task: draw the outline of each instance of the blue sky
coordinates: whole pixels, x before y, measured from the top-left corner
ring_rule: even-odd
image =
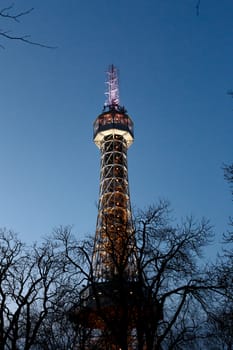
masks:
[[[233,44],[233,0],[202,0],[199,17],[195,12],[195,0],[117,0],[82,1],[76,0],[20,0],[19,10],[34,7],[34,11],[19,23],[2,22],[1,27],[22,34],[30,34],[33,40],[59,47],[54,50],[44,49],[14,42],[0,41],[6,48],[0,50],[0,99],[1,103],[0,126],[0,227],[6,227],[18,232],[24,241],[32,242],[51,232],[55,226],[70,224],[80,238],[95,231],[99,185],[99,151],[92,141],[92,124],[97,115],[101,113],[105,98],[105,72],[109,64],[113,63],[120,69],[120,99],[135,123],[135,142],[130,149],[128,156],[131,199],[133,206],[142,208],[163,198],[171,202],[174,217],[179,219],[191,215],[198,219],[204,216],[210,219],[216,234],[216,242],[221,241],[221,234],[228,229],[228,218],[232,213],[232,202],[229,188],[223,177],[222,164],[233,162],[233,100],[226,92],[233,87]],[[217,243],[207,252],[211,257],[216,251]],[[1,0],[2,8],[10,2]]]

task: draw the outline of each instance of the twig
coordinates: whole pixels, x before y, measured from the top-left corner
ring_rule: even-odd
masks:
[[[35,42],[29,39],[30,37],[29,35],[19,36],[10,35],[9,32],[10,31],[0,31],[0,36],[1,36],[7,39],[20,41],[25,43],[41,47],[45,48],[54,49],[58,47],[52,46],[51,46],[39,43],[40,42]],[[0,47],[4,48],[4,46],[0,44]]]
[[[44,48],[55,49],[56,47],[44,44],[31,40],[29,35],[19,35],[11,34],[11,31],[3,30],[0,29],[0,36],[6,39],[15,40],[19,41],[36,46],[38,46]],[[20,23],[20,18],[29,14],[35,9],[31,8],[27,10],[14,14],[11,13],[13,8],[14,8],[14,4],[11,4],[11,5],[0,10],[0,18],[8,20],[11,20]],[[5,47],[1,44],[0,43],[0,48],[4,48]]]
[[[196,4],[196,15],[199,16],[200,10],[200,6],[201,0],[198,0]]]
[[[17,22],[21,22],[19,20],[20,17],[30,14],[34,9],[35,8],[31,8],[25,11],[23,11],[15,15],[14,15],[7,11],[13,10],[14,4],[13,4],[8,7],[4,8],[1,10],[0,11],[0,16],[4,18],[11,19]]]
[[[226,93],[229,95],[233,98],[233,90],[230,90]]]

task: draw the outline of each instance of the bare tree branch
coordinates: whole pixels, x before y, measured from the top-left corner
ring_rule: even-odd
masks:
[[[13,10],[14,4],[11,4],[11,5],[7,7],[0,10],[0,17],[4,18],[11,19],[17,22],[20,22],[19,18],[29,14],[35,9],[33,8],[31,8],[25,11],[23,11],[14,15],[7,11]]]
[[[200,12],[200,6],[201,0],[198,0],[196,4],[196,15],[199,16]]]
[[[10,32],[12,31],[0,29],[0,36],[5,39],[9,40],[18,41],[28,44],[45,48],[53,49],[57,47],[48,45],[35,41],[31,39],[30,35],[20,35],[12,33]],[[11,4],[11,5],[7,7],[0,10],[0,18],[4,20],[11,21],[13,21],[19,23],[21,18],[30,14],[31,14],[34,9],[35,8],[31,8],[27,10],[16,13],[16,14],[11,11],[14,9],[14,4]],[[0,48],[4,48],[4,45],[0,44]]]
[[[230,90],[226,93],[229,95],[233,98],[233,90]]]

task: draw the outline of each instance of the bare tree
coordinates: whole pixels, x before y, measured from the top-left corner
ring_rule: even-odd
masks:
[[[208,313],[208,304],[211,300],[213,293],[218,293],[221,287],[216,279],[214,281],[212,272],[206,267],[201,267],[201,261],[203,248],[210,243],[212,237],[210,223],[206,220],[202,220],[199,224],[192,218],[188,218],[180,225],[172,226],[168,216],[168,208],[166,204],[158,207],[150,207],[147,211],[139,213],[136,235],[137,248],[139,253],[138,263],[139,262],[138,270],[141,275],[147,290],[147,298],[144,298],[150,311],[144,322],[140,327],[144,328],[147,349],[162,349],[167,342],[175,328],[180,324],[180,319],[184,314],[184,310],[194,309],[198,304],[204,314]],[[194,324],[191,320],[185,324],[188,331]],[[155,311],[152,311],[154,306],[156,306]]]
[[[232,196],[233,194],[233,164],[229,164],[231,165],[224,165],[224,175],[225,179],[229,182],[231,190],[232,190]]]
[[[225,250],[225,254],[231,261],[231,266],[233,263],[233,246],[232,248],[233,240],[233,231],[231,230],[228,231],[228,232],[223,235],[224,242],[227,243],[230,248],[230,249]],[[224,176],[225,180],[229,183],[231,191],[232,197],[232,201],[233,199],[233,164],[229,164],[231,165],[224,165],[223,169],[224,171]],[[233,227],[233,216],[230,216],[229,221],[230,228],[231,227]]]
[[[212,314],[209,319],[208,329],[209,333],[209,338],[206,344],[214,346],[215,349],[220,350],[233,350],[233,335],[232,331],[233,327],[233,312],[232,303],[228,304],[224,303],[226,304],[217,307]]]
[[[64,254],[69,262],[71,271],[77,274],[81,283],[79,299],[73,309],[72,320],[78,329],[83,331],[85,341],[88,347],[84,344],[80,349],[89,349],[93,348],[106,349],[115,341],[123,349],[129,349],[129,344],[137,344],[138,350],[177,349],[181,346],[197,343],[197,349],[199,339],[205,338],[204,325],[210,311],[210,305],[215,296],[222,293],[223,288],[216,274],[201,261],[203,248],[211,242],[211,226],[207,220],[202,220],[199,224],[190,217],[179,225],[175,225],[169,218],[169,208],[167,203],[161,203],[157,206],[151,206],[147,210],[139,212],[135,220],[135,245],[134,249],[137,268],[137,274],[133,283],[129,282],[125,273],[120,265],[116,278],[99,284],[95,282],[91,257],[93,246],[91,241],[80,243],[71,238],[70,233],[57,232],[57,237],[64,246]],[[90,315],[99,320],[100,328],[98,332],[91,326]],[[98,333],[98,342],[91,340]],[[103,306],[107,304],[112,306],[107,309]],[[199,310],[198,314],[191,310]],[[113,255],[115,250],[110,248]],[[89,287],[81,287],[82,284]]]
[[[74,291],[74,287],[71,282],[71,276],[65,273],[66,266],[57,246],[51,241],[47,240],[39,246],[35,245],[30,248],[26,247],[17,237],[14,233],[1,229],[0,234],[0,330],[0,349],[3,350],[7,349],[11,350],[22,349],[27,350],[31,349],[40,343],[42,329],[45,330],[51,320],[62,328],[65,321],[64,313],[73,305],[69,301]],[[68,334],[63,333],[68,344]]]
[[[208,329],[210,336],[209,343],[215,341],[215,349],[232,350],[233,348],[233,335],[232,331],[233,327],[233,251],[232,247],[233,239],[233,231],[231,229],[223,235],[223,241],[225,244],[222,256],[220,256],[217,266],[215,267],[215,271],[216,275],[224,289],[224,293],[218,298],[217,302],[213,303],[213,308],[209,316]],[[224,165],[224,175],[225,179],[229,182],[231,190],[233,190],[233,168],[233,164],[229,165]],[[233,218],[230,216],[230,226],[233,227]]]
[[[60,227],[40,244],[32,247],[26,247],[13,232],[0,230],[0,350],[17,349],[33,350],[104,349],[130,349],[136,346],[138,350],[201,348],[205,340],[210,345],[214,338],[213,325],[219,329],[222,321],[227,316],[230,323],[230,309],[225,308],[224,318],[219,315],[219,310],[226,306],[231,295],[232,281],[229,277],[229,267],[224,263],[211,267],[205,265],[202,260],[203,249],[212,239],[211,227],[208,221],[195,222],[192,218],[188,218],[178,225],[170,217],[168,203],[160,203],[143,211],[139,211],[135,218],[135,230],[132,234],[134,239],[125,240],[123,264],[118,260],[119,252],[114,253],[114,243],[111,247],[112,261],[115,261],[117,274],[110,279],[97,283],[92,262],[92,255],[94,242],[92,238],[79,242],[72,233],[71,227]],[[135,275],[129,277],[125,254],[133,254],[136,266]]]

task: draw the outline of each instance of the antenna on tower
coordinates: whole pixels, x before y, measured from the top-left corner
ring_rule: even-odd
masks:
[[[112,64],[113,65],[110,65],[108,70],[107,73],[107,79],[106,83],[107,87],[107,91],[105,93],[106,97],[105,106],[110,106],[115,107],[119,106],[120,101],[119,98],[119,89],[118,72],[117,68]]]

